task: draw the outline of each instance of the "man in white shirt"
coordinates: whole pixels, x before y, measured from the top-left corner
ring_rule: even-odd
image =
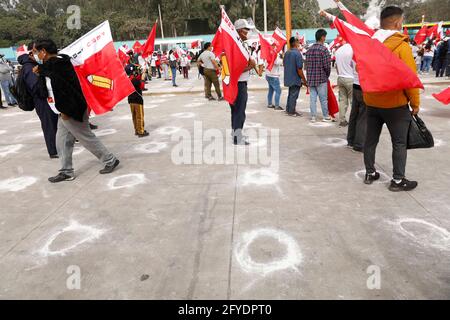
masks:
[[[203,71],[205,94],[205,98],[210,100],[215,100],[211,93],[211,86],[213,83],[219,101],[223,100],[218,77],[217,72],[219,72],[220,68],[216,61],[216,57],[212,50],[213,48],[210,42],[206,42],[204,46],[204,50],[198,59],[197,63],[199,68],[199,73],[202,67]]]
[[[336,60],[336,65],[338,76],[337,82],[339,87],[339,127],[346,127],[348,124],[346,117],[348,107],[352,105],[353,85],[353,71],[354,67],[353,56],[353,51],[351,45],[346,43],[338,49],[335,54]]]

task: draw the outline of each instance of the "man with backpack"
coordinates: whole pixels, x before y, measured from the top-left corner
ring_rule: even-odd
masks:
[[[59,158],[56,147],[56,137],[58,122],[58,117],[56,113],[52,111],[47,101],[47,93],[44,86],[37,75],[33,73],[33,69],[37,64],[31,52],[30,53],[19,56],[18,61],[22,67],[16,83],[16,87],[23,85],[27,90],[17,90],[23,94],[29,94],[32,98],[32,103],[41,122],[41,127],[43,131],[48,153],[51,159]],[[17,97],[20,107],[21,101],[27,100],[25,97]],[[30,43],[28,48],[33,48],[34,43]]]

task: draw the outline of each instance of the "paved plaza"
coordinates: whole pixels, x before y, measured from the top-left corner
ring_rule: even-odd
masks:
[[[96,132],[104,143],[121,161],[118,170],[109,175],[100,175],[101,163],[78,143],[74,151],[75,181],[51,185],[46,179],[59,171],[59,161],[48,158],[39,120],[35,112],[22,112],[18,107],[0,111],[0,299],[383,299],[450,299],[450,106],[441,105],[430,95],[441,91],[450,84],[436,82],[431,76],[423,77],[427,89],[422,94],[422,117],[435,137],[436,147],[428,150],[413,150],[408,153],[407,177],[419,181],[419,187],[412,192],[394,193],[387,190],[392,170],[390,137],[385,127],[377,151],[377,166],[382,175],[381,181],[370,186],[363,185],[364,168],[362,155],[346,148],[346,130],[333,123],[309,123],[309,98],[302,89],[297,108],[305,114],[302,118],[287,117],[283,112],[266,109],[265,80],[253,77],[250,86],[246,130],[270,133],[252,138],[250,147],[229,145],[230,109],[226,102],[207,102],[202,92],[203,82],[194,72],[190,80],[179,79],[179,88],[172,88],[170,82],[155,79],[149,83],[145,98],[145,118],[150,137],[137,138],[134,134],[129,106],[124,101],[108,114],[90,119],[100,127]],[[200,125],[204,132],[221,133],[224,156],[259,150],[271,155],[270,163],[239,161],[206,163],[207,145],[195,132]],[[181,134],[192,136],[192,148],[185,156],[191,163],[177,163]],[[284,89],[282,99],[284,105],[288,93]]]

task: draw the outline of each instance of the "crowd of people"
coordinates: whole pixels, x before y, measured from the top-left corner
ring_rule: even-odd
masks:
[[[261,59],[260,47],[247,45],[249,32],[255,27],[244,19],[238,19],[234,25],[242,45],[249,54],[248,64],[239,78],[237,98],[230,104],[233,141],[234,145],[250,145],[243,132],[248,98],[248,84],[252,74],[260,77],[264,74],[268,85],[267,108],[279,111],[285,110],[285,114],[290,117],[303,117],[302,113],[297,110],[297,101],[302,87],[306,87],[309,95],[310,122],[318,122],[317,99],[321,106],[321,122],[336,122],[341,129],[348,127],[347,136],[348,147],[354,151],[363,153],[366,167],[365,184],[371,184],[381,177],[375,167],[375,154],[383,124],[387,125],[392,139],[394,172],[390,187],[390,191],[413,190],[418,182],[407,180],[405,172],[407,152],[406,141],[412,114],[417,114],[420,109],[420,97],[418,89],[373,93],[365,93],[360,86],[357,66],[351,45],[343,41],[337,49],[330,51],[326,43],[327,32],[322,28],[316,31],[314,44],[306,45],[294,37],[288,38],[289,50],[278,53],[270,71],[267,62]],[[55,44],[52,40],[40,40],[29,44],[30,52],[19,57],[23,77],[29,92],[32,96],[36,111],[41,121],[48,152],[51,158],[60,158],[61,168],[58,175],[48,178],[50,182],[72,181],[75,177],[72,161],[74,142],[78,141],[104,164],[101,174],[111,173],[121,162],[109,151],[94,134],[90,124],[87,104],[69,57],[59,53]],[[161,52],[157,51],[146,58],[130,50],[124,68],[136,91],[128,97],[136,136],[140,138],[150,135],[145,129],[143,92],[146,83],[156,77],[172,82],[172,86],[178,87],[176,80],[178,71],[185,79],[189,78],[191,59],[185,54],[173,49]],[[436,76],[442,76],[445,70],[448,77],[450,56],[449,39],[445,38],[435,46],[430,43],[420,47],[409,41],[409,37],[399,32],[403,22],[403,10],[394,6],[388,6],[381,12],[381,29],[376,32],[388,34],[383,43],[408,66],[416,72],[428,72],[431,65],[436,71]],[[202,53],[197,57],[198,72],[204,79],[205,99],[224,101],[219,79],[222,70],[221,57],[215,56],[210,42],[204,44]],[[2,59],[0,63],[0,80],[8,105],[17,103],[8,90],[13,80],[11,67]],[[339,93],[339,113],[331,114],[329,107],[329,81],[332,69],[335,63]],[[281,99],[281,76],[288,91],[284,110]],[[217,98],[210,92],[213,84]]]

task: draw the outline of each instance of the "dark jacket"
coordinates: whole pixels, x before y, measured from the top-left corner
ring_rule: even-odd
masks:
[[[39,73],[41,77],[46,77],[50,78],[55,98],[55,106],[58,111],[78,121],[83,122],[83,116],[87,109],[87,103],[82,91],[81,86],[76,73],[69,56],[62,54],[50,59],[39,67]]]
[[[139,104],[143,105],[144,103],[142,95],[142,87],[144,83],[145,82],[141,80],[141,76],[136,77],[132,75],[131,77],[130,75],[130,79],[136,91],[129,95],[128,99],[128,103],[132,104]]]
[[[34,104],[40,107],[51,109],[47,102],[47,96],[48,96],[45,84],[37,75],[33,73],[33,68],[38,64],[26,54],[19,56],[18,60],[19,64],[23,67],[21,72],[27,89],[29,93],[33,98]]]

